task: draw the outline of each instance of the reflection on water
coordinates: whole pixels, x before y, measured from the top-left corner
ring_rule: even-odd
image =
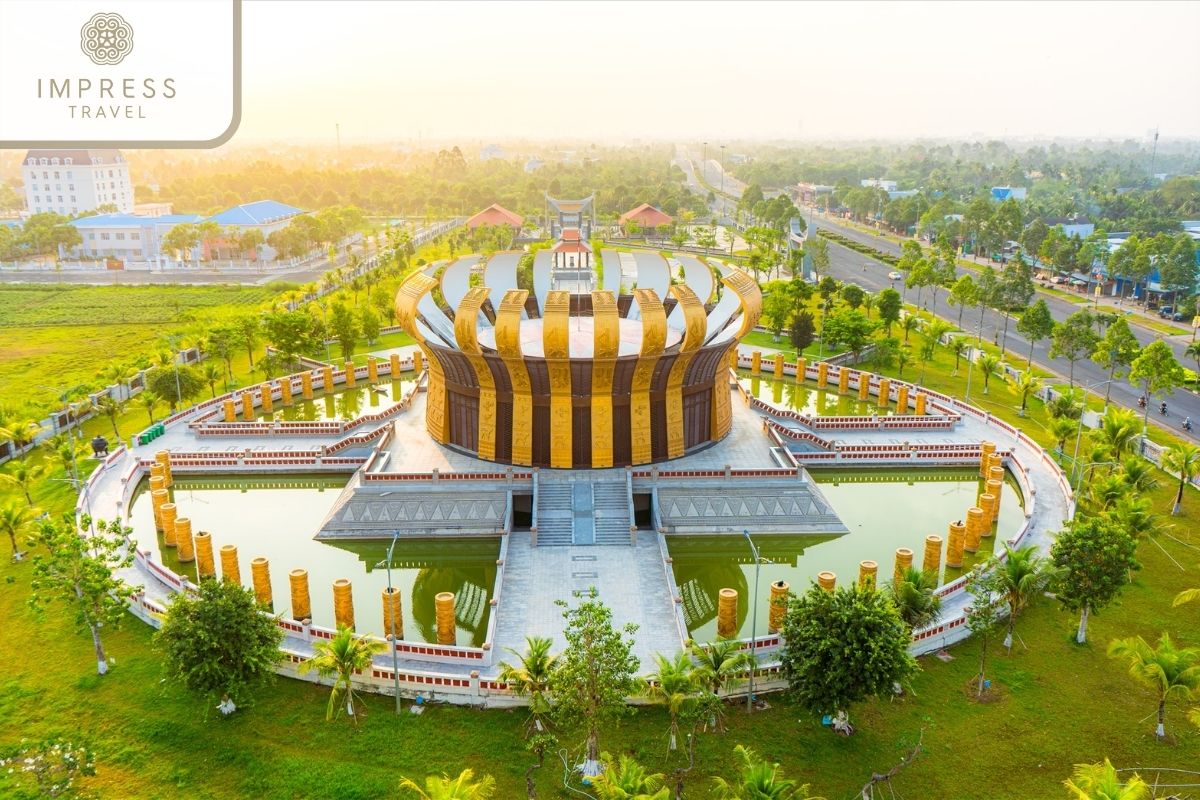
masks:
[[[760,565],[757,633],[766,634],[770,583],[784,579],[794,592],[804,592],[820,571],[833,571],[839,583],[857,580],[860,560],[876,560],[881,583],[891,579],[896,548],[905,547],[914,550],[914,565],[921,566],[926,535],[937,534],[943,538],[943,561],[949,522],[963,519],[983,486],[975,469],[814,469],[809,472],[850,532],[840,536],[781,536],[765,534],[753,537],[763,556],[771,562]],[[701,642],[716,639],[716,598],[721,587],[738,590],[738,637],[750,637],[754,567],[748,544],[743,537],[668,537],[675,578],[684,601],[685,618],[690,634]],[[1014,480],[1009,475],[1002,490],[1001,509],[994,536],[983,539],[980,553],[966,556],[962,569],[941,568],[940,583],[954,580],[986,557],[1004,540],[1015,536],[1024,520],[1023,501]]]
[[[300,568],[308,569],[314,624],[333,628],[332,581],[345,577],[352,581],[356,628],[361,633],[383,634],[381,593],[388,584],[386,569],[382,565],[390,539],[331,543],[312,539],[347,481],[347,476],[311,475],[256,476],[224,475],[197,477],[177,476],[172,492],[180,514],[191,519],[194,532],[210,531],[215,554],[226,544],[237,545],[242,585],[251,586],[250,561],[261,556],[269,560],[275,613],[290,616],[289,570]],[[401,589],[405,640],[435,642],[434,595],[447,590],[456,594],[457,644],[479,646],[485,641],[499,550],[499,539],[475,539],[454,541],[400,540],[395,549],[391,583]],[[145,481],[137,490],[129,512],[136,542],[171,569],[195,579],[196,564],[178,564],[175,548],[165,548],[155,530]]]
[[[341,389],[328,394],[317,394],[313,400],[304,400],[295,393],[293,405],[285,407],[276,399],[272,413],[264,413],[259,409],[258,421],[289,421],[304,422],[350,420],[367,413],[378,413],[394,406],[402,400],[406,381],[402,379],[392,381],[382,381],[374,385],[360,384],[352,389]]]
[[[839,395],[836,382],[831,380],[826,390],[818,390],[815,381],[796,382],[788,377],[777,379],[766,375],[755,377],[746,370],[739,370],[740,382],[752,396],[778,407],[813,416],[884,416],[896,413],[895,403],[891,401],[886,409],[878,407],[877,398],[873,397],[868,401],[858,401],[857,390],[852,388],[846,395]]]

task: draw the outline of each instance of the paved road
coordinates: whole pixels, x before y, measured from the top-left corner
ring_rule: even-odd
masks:
[[[841,280],[850,280],[873,292],[890,287],[902,290],[901,282],[892,282],[886,277],[891,267],[830,241],[830,274]],[[1189,415],[1196,425],[1190,438],[1200,442],[1197,432],[1200,427],[1200,396],[1186,390],[1178,390],[1167,397],[1169,415],[1164,420],[1154,408],[1150,412],[1150,422],[1169,428],[1178,435],[1186,435],[1180,426],[1184,417]],[[811,220],[817,229],[825,228],[891,252],[899,253],[899,246],[882,238],[837,225],[819,216]],[[1049,340],[1042,340],[1034,346],[1034,362],[1065,377],[1070,373],[1070,363],[1064,358],[1049,358]],[[1107,379],[1107,373],[1090,360],[1080,360],[1075,363],[1074,375],[1077,385],[1100,384]],[[946,303],[947,291],[943,290],[938,293],[936,305],[931,302],[929,290],[922,294],[922,304],[938,315],[952,322],[958,322],[959,309]],[[1136,404],[1141,390],[1119,380],[1112,385],[1112,401],[1141,413]],[[1015,318],[1009,322],[1008,345],[1015,361],[1021,361],[1029,352],[1029,342],[1015,331]],[[1003,316],[989,309],[983,318],[983,338],[996,340],[1004,324]],[[1081,306],[1053,297],[1045,297],[1054,320],[1062,320]],[[962,317],[964,330],[976,331],[979,321],[979,311],[968,307]],[[1137,326],[1131,326],[1131,330],[1143,345],[1160,337]],[[916,291],[908,290],[904,293],[907,302],[916,302]],[[1177,342],[1170,342],[1181,360],[1183,347]],[[1105,388],[1099,385],[1094,391],[1103,394]],[[959,268],[960,275],[967,271]]]

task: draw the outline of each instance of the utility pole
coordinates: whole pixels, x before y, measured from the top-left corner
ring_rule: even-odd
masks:
[[[1152,156],[1150,166],[1150,178],[1152,183],[1153,181],[1155,173],[1154,172],[1156,157],[1157,142],[1159,137],[1159,130],[1157,125],[1153,132]]]

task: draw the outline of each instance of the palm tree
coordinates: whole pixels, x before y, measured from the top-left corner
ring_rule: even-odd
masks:
[[[1140,540],[1141,536],[1155,530],[1157,526],[1156,518],[1152,510],[1152,501],[1149,497],[1131,496],[1125,491],[1108,513],[1113,520],[1135,540]]]
[[[120,443],[121,437],[120,432],[118,427],[117,420],[124,411],[126,406],[126,401],[121,400],[117,400],[108,395],[103,395],[96,401],[95,406],[97,412],[109,419],[111,425],[113,430],[115,439]]]
[[[1082,413],[1083,407],[1083,393],[1078,387],[1069,387],[1057,390],[1057,395],[1047,404],[1047,409],[1052,418],[1066,418],[1078,420]]]
[[[902,379],[904,367],[911,362],[911,351],[906,345],[897,351],[896,358],[898,369],[897,377]]]
[[[699,644],[694,641],[688,642],[689,652],[694,661],[693,675],[700,686],[706,688],[715,697],[720,697],[721,693],[736,682],[740,682],[756,665],[754,657],[742,648],[736,640],[723,639],[708,644]],[[724,717],[722,704],[714,702],[711,722],[715,730],[724,731]]]
[[[1092,434],[1096,439],[1106,444],[1116,459],[1135,452],[1141,429],[1141,422],[1133,411],[1114,406],[1110,406],[1103,418],[1103,425]]]
[[[1153,800],[1150,788],[1136,772],[1126,781],[1122,781],[1110,761],[1106,758],[1102,764],[1076,764],[1073,777],[1063,782],[1075,800]]]
[[[154,425],[154,409],[162,403],[162,398],[157,394],[149,390],[145,390],[138,394],[136,400],[146,411],[148,415],[150,424]]]
[[[351,628],[339,627],[336,635],[330,640],[318,642],[313,645],[314,657],[298,665],[302,675],[314,669],[323,677],[335,676],[327,707],[326,719],[331,722],[338,712],[340,701],[344,695],[346,713],[358,724],[354,706],[354,692],[352,681],[354,673],[369,668],[374,655],[386,649],[387,645],[382,641],[356,636]]]
[[[983,393],[988,395],[990,377],[994,375],[999,374],[1001,370],[999,357],[988,354],[984,354],[978,360],[978,365],[984,380],[984,386]]]
[[[466,768],[456,778],[430,776],[426,778],[424,788],[406,777],[401,780],[400,789],[418,800],[489,800],[495,793],[495,780],[490,776],[486,775],[476,781],[473,770]]]
[[[1011,650],[1015,629],[1015,621],[1018,614],[1044,587],[1051,576],[1051,566],[1049,561],[1038,554],[1037,547],[1031,544],[1014,550],[1006,544],[1007,557],[1000,563],[996,571],[997,587],[1003,595],[1009,611],[1007,630],[1004,646]]]
[[[124,363],[117,361],[111,361],[99,373],[100,377],[113,385],[121,387],[127,388],[129,380],[137,373],[136,369]]]
[[[517,696],[530,696],[531,730],[543,731],[544,727],[542,715],[550,710],[551,704],[548,697],[551,676],[556,668],[558,656],[550,652],[554,640],[548,637],[526,636],[527,647],[525,653],[521,654],[511,649],[508,651],[520,660],[520,666],[514,666],[501,661],[499,677],[509,685]]]
[[[871,312],[877,306],[877,297],[874,293],[864,292],[861,304],[868,319],[870,319]]]
[[[1065,442],[1077,432],[1077,424],[1067,417],[1052,417],[1048,426],[1048,431],[1056,443],[1058,454],[1064,455]]]
[[[741,761],[739,777],[733,783],[717,776],[714,780],[715,796],[721,800],[805,800],[809,798],[808,785],[801,785],[793,779],[785,779],[779,763],[768,763],[760,759],[754,751],[742,745],[738,745],[733,751]]]
[[[1106,511],[1111,508],[1123,497],[1128,493],[1129,487],[1123,478],[1118,474],[1107,474],[1097,478],[1093,477],[1089,482],[1086,490],[1089,501],[1098,511]]]
[[[1165,469],[1178,475],[1179,481],[1176,496],[1171,514],[1176,515],[1180,513],[1185,487],[1190,481],[1200,474],[1200,448],[1185,442],[1181,442],[1170,447],[1163,455],[1162,464]]]
[[[1031,370],[1026,370],[1011,380],[1013,387],[1019,394],[1021,398],[1021,404],[1019,410],[1019,416],[1024,417],[1026,412],[1028,397],[1039,389],[1041,385],[1041,378],[1033,373]]]
[[[31,488],[46,472],[46,466],[39,464],[31,465],[23,461],[14,462],[4,471],[0,473],[0,482],[16,487],[25,496],[29,508],[33,506],[31,494]]]
[[[891,584],[892,599],[908,627],[913,630],[923,627],[936,619],[940,611],[941,598],[936,594],[938,576],[910,567],[903,572],[899,581]]]
[[[0,508],[0,531],[7,535],[10,540],[12,550],[11,561],[19,561],[23,555],[18,544],[19,537],[33,530],[33,524],[37,514],[36,510],[31,506],[25,507],[18,506],[15,502],[9,502]]]
[[[961,359],[966,353],[969,348],[969,346],[965,338],[956,336],[951,342],[949,346],[950,352],[954,355],[955,359],[954,376],[958,376]]]
[[[1150,492],[1158,488],[1159,484],[1155,468],[1150,462],[1136,456],[1125,456],[1119,475],[1126,485],[1138,493]]]
[[[1191,357],[1195,360],[1197,367],[1197,372],[1200,373],[1200,340],[1197,340],[1190,343],[1184,352],[1184,356]]]
[[[205,361],[201,371],[201,378],[210,386],[210,390],[214,399],[216,396],[215,387],[215,383],[224,379],[224,371],[221,365],[214,360],[210,359]]]
[[[604,757],[608,765],[602,774],[593,779],[592,785],[596,792],[599,800],[669,800],[669,790],[664,785],[664,775],[660,773],[651,774],[634,759],[625,755],[621,755],[616,765],[612,764],[611,757]]]
[[[1191,699],[1200,688],[1200,648],[1176,648],[1169,635],[1164,632],[1153,649],[1141,636],[1113,640],[1107,650],[1109,657],[1126,659],[1129,664],[1129,673],[1137,681],[1149,687],[1155,692],[1157,700],[1157,719],[1156,736],[1160,739],[1165,738],[1165,713],[1167,700],[1177,696],[1183,700]]]
[[[669,735],[669,751],[677,750],[678,723],[679,715],[693,699],[697,688],[697,681],[693,671],[693,665],[687,652],[679,651],[672,660],[660,654],[655,655],[657,670],[647,677],[644,693],[647,698],[667,708],[670,720]]]
[[[914,314],[910,314],[905,317],[901,324],[901,326],[904,332],[904,342],[908,343],[910,333],[918,328],[920,324],[919,318]]]
[[[12,443],[14,455],[21,458],[24,454],[22,450],[32,443],[33,439],[41,429],[41,424],[35,420],[28,418],[23,420],[17,419],[9,420],[0,430],[0,441],[7,441]]]

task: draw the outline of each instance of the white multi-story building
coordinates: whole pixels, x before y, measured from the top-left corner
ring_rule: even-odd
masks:
[[[47,212],[71,215],[92,210],[107,204],[113,204],[119,213],[131,213],[134,206],[134,195],[128,165],[120,151],[113,149],[64,149],[60,150],[29,150],[21,164],[28,212],[32,214]]]

